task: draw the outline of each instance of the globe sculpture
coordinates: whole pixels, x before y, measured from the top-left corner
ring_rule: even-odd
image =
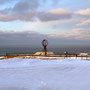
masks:
[[[47,48],[48,42],[45,38],[42,42],[42,44],[44,48],[43,49],[44,54],[45,52],[45,57],[47,54]]]

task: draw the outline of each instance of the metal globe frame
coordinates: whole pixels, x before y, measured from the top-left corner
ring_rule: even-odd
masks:
[[[42,42],[42,44],[44,48],[43,47],[43,52],[45,52],[45,57],[47,54],[47,50],[48,42],[45,38]]]

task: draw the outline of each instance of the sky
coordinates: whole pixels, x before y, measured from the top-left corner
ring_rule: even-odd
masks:
[[[90,44],[89,40],[90,36],[90,0],[0,0],[0,46],[4,46],[6,47],[11,46],[23,46],[27,47],[28,46],[33,47],[40,46],[43,39],[47,39],[49,41],[49,45],[54,46],[89,46]]]

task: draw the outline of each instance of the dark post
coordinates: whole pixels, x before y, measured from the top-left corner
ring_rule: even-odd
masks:
[[[43,50],[45,53],[45,57],[47,54],[47,48],[46,48],[48,44],[48,42],[45,38],[42,42],[43,48],[44,46]]]
[[[68,52],[66,51],[64,53],[66,58],[68,56]]]
[[[76,60],[78,56],[76,53]]]

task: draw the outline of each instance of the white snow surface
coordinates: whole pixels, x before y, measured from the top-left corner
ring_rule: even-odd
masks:
[[[2,60],[0,62],[0,90],[90,90],[90,61],[86,60],[76,59],[66,59],[52,60],[48,60],[32,59],[28,59],[12,58],[14,59],[10,59]]]

